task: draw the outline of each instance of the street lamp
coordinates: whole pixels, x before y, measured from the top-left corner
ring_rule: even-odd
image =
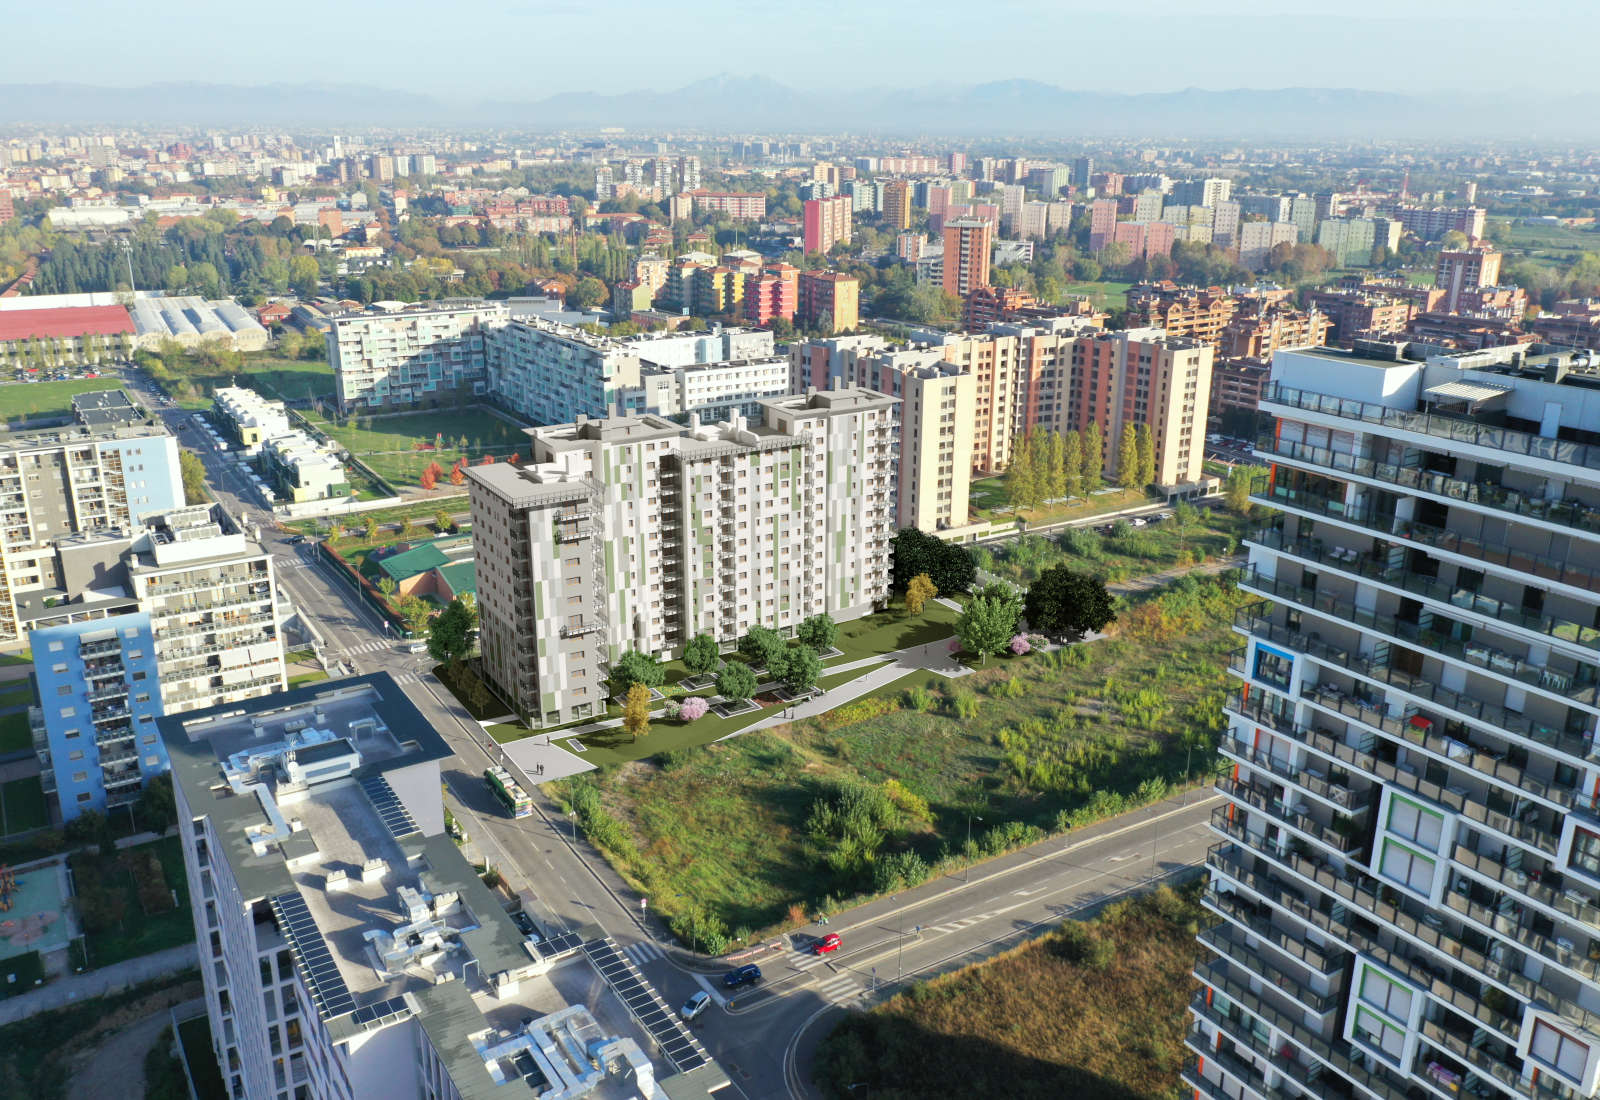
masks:
[[[694,919],[695,915],[692,910],[694,900],[690,899],[691,910],[688,921],[691,932],[691,942],[694,953],[698,954],[697,942],[698,922]],[[678,893],[673,896],[676,898],[687,898],[690,896],[685,893]]]
[[[970,853],[971,843],[971,825],[975,815],[969,811],[967,815],[967,837],[964,852],[969,860],[964,873],[964,882],[970,881],[970,862],[971,858]],[[976,816],[977,821],[982,822],[984,819],[980,816]]]

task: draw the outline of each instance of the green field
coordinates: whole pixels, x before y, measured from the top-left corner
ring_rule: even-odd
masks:
[[[0,420],[9,421],[25,418],[64,417],[71,416],[71,398],[78,393],[122,388],[121,380],[113,376],[98,378],[43,382],[14,382],[0,383]]]
[[[1070,284],[1064,290],[1070,295],[1088,295],[1097,309],[1122,308],[1126,306],[1125,292],[1134,284],[1125,282],[1100,281]]]
[[[45,827],[50,824],[46,800],[38,777],[27,777],[4,782],[0,787],[0,808],[3,812],[4,833],[8,835]]]
[[[1023,535],[1016,539],[974,548],[972,553],[981,568],[1023,588],[1032,583],[1042,571],[1060,563],[1111,583],[1235,553],[1251,523],[1221,509],[1194,510],[1195,519],[1181,528],[1175,519],[1137,528],[1120,521],[1113,524],[1113,533],[1104,536],[1091,528],[1075,528],[1061,533]]]
[[[998,523],[1013,523],[1019,514],[1031,524],[1050,524],[1074,520],[1159,502],[1147,493],[1135,490],[1117,490],[1097,492],[1086,498],[1074,497],[1070,503],[1046,505],[1038,508],[1026,508],[1019,512],[1010,508],[1010,500],[1003,477],[991,477],[972,481],[969,492],[969,513],[975,521],[987,520]]]
[[[1080,1097],[1098,1100],[1161,1100],[1189,1095],[1178,1078],[1185,1054],[1186,1005],[1196,984],[1190,972],[1205,954],[1195,938],[1195,924],[1210,922],[1195,886],[1168,888],[1109,906],[1092,922],[1069,921],[1046,935],[989,960],[914,986],[868,1012],[854,1011],[821,1043],[814,1073],[825,1097],[878,1096],[915,1097],[947,1095],[949,1082],[960,1080],[965,1095],[1020,1098]]]
[[[86,933],[90,963],[96,968],[194,941],[195,936],[180,838],[172,836],[124,850],[108,861],[96,852],[81,851],[70,856],[77,892],[75,902]],[[152,851],[159,859],[166,890],[149,910],[141,903],[135,877],[124,858]],[[174,906],[171,892],[177,892]]]
[[[1111,639],[1058,651],[999,657],[960,681],[917,672],[822,716],[558,783],[551,788],[576,808],[591,838],[626,878],[658,901],[658,909],[680,934],[713,921],[738,942],[790,925],[798,912],[834,909],[846,899],[895,887],[879,871],[908,861],[927,874],[955,856],[991,854],[1162,796],[1187,775],[1209,774],[1213,733],[1220,728],[1233,610],[1247,598],[1226,584],[1188,580],[1125,611]],[[876,857],[820,844],[810,822],[816,806],[844,785],[861,784],[881,792],[893,779],[914,797],[875,830]],[[970,852],[965,846],[969,815],[977,818]]]
[[[414,486],[429,462],[436,462],[447,471],[462,456],[475,465],[487,454],[503,461],[514,453],[528,454],[530,441],[523,430],[490,411],[474,408],[462,410],[432,411],[373,417],[352,417],[342,427],[314,415],[307,418],[397,488]],[[435,451],[417,451],[416,444],[435,444],[442,435],[444,443]],[[441,478],[439,484],[444,491],[451,488],[447,478]],[[464,450],[458,445],[463,438],[468,442]]]
[[[332,398],[335,393],[332,368],[327,362],[290,360],[264,355],[260,357],[248,356],[243,370],[235,376],[238,385],[256,389],[266,396],[289,400]]]
[[[24,750],[32,747],[32,735],[27,712],[0,715],[0,754]],[[18,700],[23,703],[28,700]]]
[[[1600,251],[1600,226],[1576,227],[1512,223],[1509,227],[1506,245],[1508,249],[1535,252],[1567,252]]]

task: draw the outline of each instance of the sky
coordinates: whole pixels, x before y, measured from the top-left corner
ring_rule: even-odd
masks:
[[[797,87],[826,82],[858,87],[925,87],[1028,77],[1068,88],[1137,93],[1203,88],[1331,87],[1413,92],[1518,90],[1560,96],[1592,89],[1591,66],[1554,43],[1592,41],[1600,30],[1600,4],[1570,0],[1528,0],[1509,8],[1500,0],[1096,0],[806,0],[700,0],[688,6],[655,0],[550,0],[534,3],[387,0],[383,4],[345,5],[286,0],[268,5],[217,5],[214,0],[166,0],[154,7],[113,0],[0,0],[0,25],[12,43],[38,42],[46,49],[9,49],[0,83],[69,82],[123,87],[176,80],[250,84],[316,82],[358,84],[430,94],[447,100],[534,99],[565,91],[670,90],[706,76],[763,74]]]

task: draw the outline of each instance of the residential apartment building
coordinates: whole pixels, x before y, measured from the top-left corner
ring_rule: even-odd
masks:
[[[1401,332],[1418,310],[1412,303],[1392,296],[1385,292],[1354,288],[1321,288],[1307,293],[1308,307],[1329,317],[1332,339],[1342,347],[1349,348],[1359,333]]]
[[[759,273],[746,273],[744,277],[744,316],[746,321],[757,327],[766,325],[776,318],[793,320],[798,304],[798,269],[790,265],[778,263],[765,266]]]
[[[1316,243],[1333,254],[1337,267],[1366,267],[1372,265],[1376,248],[1383,248],[1391,255],[1398,246],[1401,226],[1398,221],[1382,218],[1325,218],[1318,225]]]
[[[682,426],[655,416],[613,418],[531,429],[532,462],[472,467],[467,471],[476,541],[483,670],[492,685],[532,721],[553,725],[604,711],[609,663],[626,649],[673,655],[700,632],[729,646],[756,624],[788,631],[818,612],[848,619],[867,613],[888,598],[888,540],[893,531],[890,468],[898,433],[897,400],[868,390],[841,389],[761,401],[762,419]]]
[[[943,225],[944,250],[943,255],[942,284],[945,291],[962,298],[977,288],[990,285],[989,274],[994,226],[989,220],[978,218],[957,218]]]
[[[1529,323],[1529,327],[1541,340],[1563,346],[1600,351],[1600,299],[1587,298],[1558,301],[1548,313],[1542,312]]]
[[[155,422],[126,425],[119,422],[90,427],[85,406],[92,395],[76,398],[78,424],[30,432],[0,433],[0,649],[23,645],[27,627],[24,620],[38,591],[66,589],[54,543],[67,537],[130,531],[141,515],[182,507],[184,497],[176,440]]]
[[[1211,177],[1212,178],[1190,179],[1175,181],[1170,190],[1170,201],[1180,204],[1197,206],[1214,207],[1230,199],[1232,192],[1232,182],[1229,178]]]
[[[30,714],[45,792],[56,797],[63,819],[136,800],[147,778],[166,770],[166,754],[154,738],[154,719],[159,715],[244,699],[284,688],[285,667],[271,557],[217,504],[185,507],[147,515],[131,533],[96,533],[63,539],[53,547],[58,585],[28,592],[21,608],[35,662],[40,704]]]
[[[382,673],[307,686],[270,697],[160,719],[160,735],[169,752],[211,1041],[226,1094],[234,1100],[354,1100],[371,1097],[452,1100],[527,1094],[664,1096],[704,1100],[728,1087],[727,1077],[607,937],[545,926],[542,938],[525,936],[446,833],[440,767],[452,751],[391,677]]]
[[[641,373],[642,408],[656,415],[681,419],[693,414],[704,420],[721,420],[736,414],[759,419],[761,400],[789,395],[790,362],[781,356],[767,356],[759,359],[722,361],[712,363],[667,367],[644,362]]]
[[[463,395],[482,396],[486,391],[484,343],[486,331],[506,323],[511,315],[507,305],[481,301],[455,304],[436,304],[380,309],[334,318],[326,337],[328,357],[334,372],[338,404],[342,413],[368,409],[416,407],[430,401],[457,400]]]
[[[264,399],[255,391],[241,387],[228,386],[217,388],[213,394],[213,410],[218,421],[230,438],[246,449],[257,447],[272,437],[289,433],[292,429],[283,402]]]
[[[849,196],[842,195],[829,198],[816,198],[807,200],[802,204],[803,236],[804,252],[826,254],[830,252],[835,244],[847,244],[851,243],[852,219],[852,202]]]
[[[859,324],[859,281],[854,277],[835,272],[821,272],[807,271],[799,274],[798,282],[799,300],[796,315],[803,324],[818,325],[826,318],[831,320],[831,332],[853,331]]]
[[[1483,207],[1470,206],[1455,208],[1415,206],[1403,203],[1387,203],[1378,205],[1377,213],[1395,219],[1406,232],[1412,233],[1424,240],[1437,240],[1450,231],[1462,232],[1471,241],[1479,240],[1485,235],[1486,211]]]
[[[1221,289],[1180,286],[1170,282],[1138,284],[1124,292],[1129,326],[1160,328],[1170,336],[1186,338],[1215,345],[1224,329],[1234,318],[1239,309],[1239,300]]]
[[[1299,244],[1299,228],[1290,221],[1247,221],[1240,224],[1238,232],[1239,263],[1248,270],[1258,272],[1266,269],[1269,265],[1272,250],[1282,244]]]
[[[903,180],[889,180],[882,185],[882,210],[886,224],[897,230],[909,230],[912,225],[912,196],[910,182]]]
[[[1224,804],[1214,814],[1206,904],[1218,921],[1199,935],[1211,958],[1199,966],[1187,1083],[1204,1095],[1347,1097],[1573,1097],[1594,1095],[1600,1073],[1600,830],[1594,821],[1597,582],[1588,565],[1600,522],[1594,395],[1600,381],[1587,358],[1551,348],[1510,348],[1408,361],[1399,345],[1369,344],[1354,351],[1280,351],[1261,408],[1277,421],[1260,450],[1274,470],[1258,501],[1275,512],[1249,542],[1250,563],[1240,586],[1262,600],[1235,618],[1245,646],[1231,666],[1239,688],[1226,701]]]
[[[1446,292],[1442,308],[1447,312],[1456,312],[1462,308],[1467,292],[1498,285],[1502,256],[1499,251],[1489,246],[1480,246],[1457,250],[1441,250],[1437,258],[1434,285]]]

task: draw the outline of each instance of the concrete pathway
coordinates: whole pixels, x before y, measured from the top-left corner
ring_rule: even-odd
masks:
[[[145,1017],[130,1025],[108,1035],[95,1048],[82,1052],[75,1057],[66,1094],[67,1100],[103,1100],[108,1097],[132,1095],[131,1084],[135,1077],[142,1080],[145,1057],[158,1041],[164,1029],[172,1025],[173,1013],[158,1013]],[[172,1012],[193,1014],[194,1007],[199,1006],[199,1014],[204,1015],[205,1003],[202,997],[173,1006]]]
[[[189,944],[142,956],[102,968],[64,977],[32,991],[0,1001],[0,1027],[32,1015],[102,995],[110,991],[178,972],[198,965],[197,945]]]

